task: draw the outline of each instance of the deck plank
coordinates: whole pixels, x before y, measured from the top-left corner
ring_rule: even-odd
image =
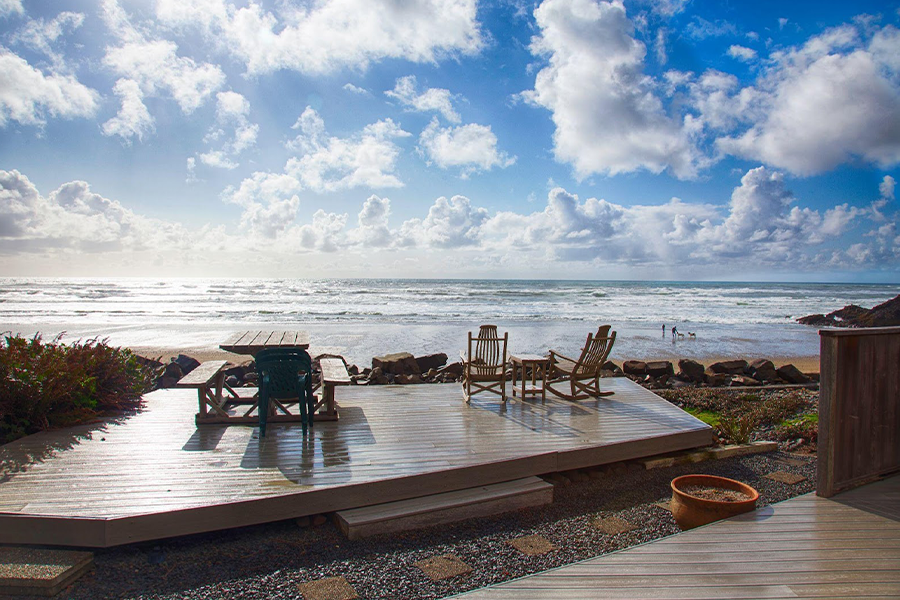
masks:
[[[900,508],[893,501],[900,490],[900,475],[829,499],[808,494],[750,513],[626,550],[457,596],[465,600],[504,600],[581,598],[600,599],[634,598],[639,599],[787,598],[900,598]],[[786,534],[776,533],[784,527]]]
[[[556,399],[515,401],[503,405],[493,398],[476,396],[469,405],[463,402],[459,384],[345,387],[340,395],[341,421],[317,422],[306,439],[296,425],[270,423],[266,438],[259,440],[257,427],[234,425],[195,425],[196,396],[190,389],[160,390],[147,395],[144,412],[105,423],[37,434],[0,448],[0,543],[74,543],[60,527],[6,526],[17,517],[30,516],[32,525],[45,517],[98,520],[104,530],[93,538],[130,541],[182,534],[357,507],[478,486],[587,465],[595,465],[710,444],[712,435],[708,426],[627,379],[617,377],[604,383],[615,395],[600,400],[571,403]]]

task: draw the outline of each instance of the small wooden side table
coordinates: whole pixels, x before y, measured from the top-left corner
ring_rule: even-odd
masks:
[[[550,359],[544,356],[528,354],[510,356],[510,360],[512,365],[512,394],[515,398],[517,390],[519,393],[520,397],[524,399],[526,395],[537,396],[539,393],[543,402],[546,398],[545,383],[549,366]],[[521,372],[521,385],[519,391],[516,386],[518,372]],[[531,368],[530,387],[526,385],[528,381],[527,375],[527,368]],[[536,382],[540,379],[540,385]]]

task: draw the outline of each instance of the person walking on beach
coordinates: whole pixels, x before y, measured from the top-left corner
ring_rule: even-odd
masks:
[[[672,336],[673,340],[677,338],[678,333],[677,332],[677,326],[673,326],[671,329]]]
[[[666,326],[664,323],[662,326],[662,336],[665,337],[666,331]]]

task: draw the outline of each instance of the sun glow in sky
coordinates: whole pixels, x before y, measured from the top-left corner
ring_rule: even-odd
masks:
[[[751,2],[547,0],[235,0],[0,0],[0,275],[164,275],[315,277],[464,277],[900,281],[900,235],[895,191],[900,155],[900,7],[897,2]]]

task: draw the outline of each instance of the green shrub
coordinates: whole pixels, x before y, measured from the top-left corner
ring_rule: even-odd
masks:
[[[737,444],[747,444],[750,440],[753,432],[758,424],[758,420],[752,413],[740,415],[736,414],[727,415],[721,418],[718,424],[718,428],[723,438]]]
[[[130,350],[111,347],[104,341],[92,340],[66,345],[61,344],[59,336],[46,343],[39,334],[30,339],[17,336],[5,336],[0,343],[0,443],[5,443],[26,435],[50,428],[70,426],[111,412],[137,408],[140,404],[142,394],[151,389],[152,373],[138,362],[137,358]]]
[[[818,413],[806,413],[791,419],[785,420],[776,427],[776,436],[779,441],[793,440],[801,438],[813,443],[817,443],[818,425]]]

